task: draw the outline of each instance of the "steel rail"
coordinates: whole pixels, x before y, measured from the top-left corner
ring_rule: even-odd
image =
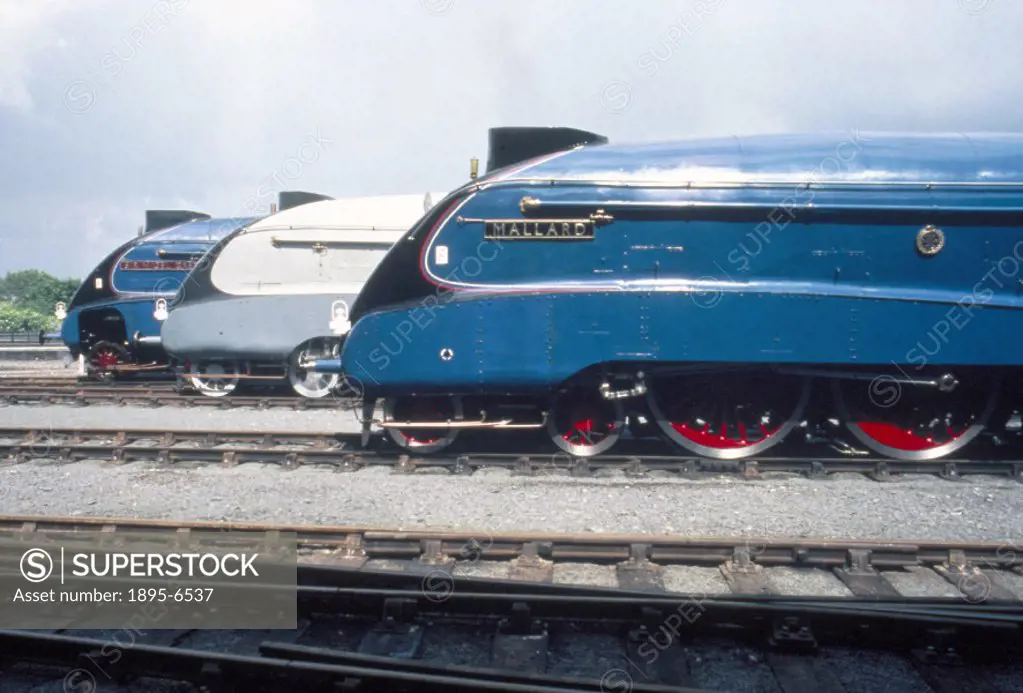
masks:
[[[47,405],[70,404],[81,406],[93,404],[110,404],[120,406],[134,404],[158,407],[167,406],[237,408],[253,408],[262,409],[288,407],[296,409],[339,407],[345,399],[330,397],[311,399],[290,394],[272,395],[232,395],[224,397],[209,397],[197,392],[179,393],[173,387],[159,388],[151,385],[129,386],[70,386],[60,390],[50,387],[30,387],[10,388],[0,385],[0,402],[11,404],[32,404]]]
[[[307,691],[405,690],[444,693],[478,693],[483,691],[506,693],[606,693],[601,680],[583,680],[552,676],[528,676],[500,671],[477,671],[436,665],[409,671],[409,667],[396,668],[385,657],[375,661],[364,660],[358,665],[317,661],[317,653],[298,651],[275,653],[270,648],[275,643],[266,643],[266,650],[258,656],[139,644],[120,650],[116,666],[109,667],[122,677],[126,674],[195,682],[204,691],[238,690],[234,687],[240,683],[242,690],[279,690],[298,686]],[[102,651],[107,642],[99,639],[35,633],[23,631],[0,631],[0,644],[6,656],[44,664],[73,666]],[[710,690],[644,684],[633,684],[629,693],[714,693]]]
[[[89,386],[101,386],[100,382],[90,381],[75,375],[53,376],[39,376],[29,371],[4,372],[0,370],[0,387],[7,388],[34,387],[67,387],[88,385]]]
[[[98,383],[66,381],[61,383],[34,383],[30,382],[10,384],[0,380],[0,397],[11,395],[16,396],[49,396],[77,395],[91,393],[126,395],[175,394],[179,391],[173,383],[154,383],[150,382],[137,384],[102,384]]]
[[[359,434],[329,432],[69,428],[41,427],[0,427],[0,454],[18,463],[46,456],[66,461],[108,459],[113,461],[216,462],[231,465],[249,462],[281,464],[290,469],[305,465],[332,465],[344,471],[357,471],[365,467],[389,467],[400,473],[412,473],[419,469],[444,469],[456,474],[470,474],[482,469],[501,468],[523,477],[553,473],[587,477],[612,470],[636,477],[667,473],[684,478],[734,474],[752,480],[768,473],[795,473],[814,479],[825,479],[836,473],[857,473],[884,482],[906,475],[931,475],[954,481],[966,475],[994,475],[1023,482],[1023,459],[981,460],[950,458],[935,460],[905,461],[874,457],[835,457],[827,454],[785,457],[759,457],[729,461],[694,457],[686,455],[663,455],[645,440],[629,441],[624,452],[577,459],[555,449],[520,452],[488,451],[412,456],[380,436],[363,448]],[[320,406],[342,409],[345,404],[332,401]]]
[[[0,515],[0,531],[24,534],[47,532],[77,533],[101,530],[112,539],[119,533],[143,532],[155,539],[160,533],[171,539],[187,531],[205,532],[216,531],[263,533],[274,532],[295,533],[301,550],[345,549],[348,558],[369,559],[465,558],[466,550],[477,560],[508,560],[525,556],[554,561],[624,561],[646,559],[666,565],[723,564],[753,545],[757,546],[751,560],[769,565],[842,566],[849,560],[849,552],[867,552],[864,565],[876,567],[939,566],[959,561],[982,562],[1011,571],[1023,566],[1023,544],[1009,541],[858,540],[793,537],[730,537],[669,535],[474,531],[443,529],[409,530],[370,526],[329,526],[274,523],[161,520],[115,517]],[[321,565],[325,559],[317,558],[310,561]]]

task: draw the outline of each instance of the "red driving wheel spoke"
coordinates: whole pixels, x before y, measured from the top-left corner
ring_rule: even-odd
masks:
[[[856,421],[855,423],[863,433],[881,445],[908,452],[931,450],[956,441],[969,430],[969,426],[964,428],[956,434],[950,426],[945,426],[948,437],[937,441],[932,435],[923,435],[912,429],[907,429],[891,423],[872,421]]]
[[[608,422],[601,419],[598,414],[591,411],[583,412],[577,411],[569,418],[572,422],[563,437],[569,443],[586,446],[596,446],[610,434],[615,428],[614,422]]]
[[[548,432],[551,438],[560,448],[573,455],[582,456],[589,456],[602,453],[614,445],[621,433],[623,425],[620,415],[620,406],[603,400],[598,392],[585,387],[576,387],[561,393],[553,403],[547,424]]]
[[[948,455],[965,446],[981,434],[994,407],[998,388],[996,377],[967,373],[955,373],[958,383],[953,389],[942,392],[930,387],[901,384],[898,399],[880,404],[870,398],[873,392],[862,380],[849,380],[835,383],[839,407],[847,429],[863,444],[875,452],[897,459],[915,460],[934,459]],[[942,372],[916,374],[921,378],[942,376]],[[892,382],[898,382],[897,376],[891,375]]]
[[[449,398],[432,398],[424,399],[416,398],[408,400],[399,400],[393,406],[391,417],[395,422],[416,422],[445,421],[462,418]],[[402,447],[422,451],[433,446],[446,447],[452,440],[457,431],[444,429],[414,428],[403,428],[391,428],[392,436],[397,436],[397,441]]]
[[[92,376],[100,379],[107,380],[116,376],[116,368],[120,365],[128,362],[128,354],[116,344],[100,341],[93,345],[87,354],[89,369]]]
[[[752,445],[763,441],[778,433],[782,429],[780,425],[769,428],[762,423],[757,423],[761,436],[751,440],[746,425],[741,421],[736,424],[740,435],[736,438],[728,437],[728,424],[722,423],[720,429],[721,433],[711,432],[711,426],[708,422],[701,428],[692,427],[686,422],[669,421],[670,425],[681,435],[696,444],[721,450],[738,449]]]
[[[664,435],[677,445],[697,454],[720,459],[735,459],[759,453],[781,442],[798,423],[809,397],[809,380],[767,373],[724,371],[715,373],[674,376],[653,383],[647,394],[647,400],[656,424]]]
[[[95,363],[99,368],[106,369],[118,364],[120,360],[116,354],[110,350],[102,350],[95,356]]]

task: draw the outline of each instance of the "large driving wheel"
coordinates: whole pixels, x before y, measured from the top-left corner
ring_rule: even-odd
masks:
[[[836,380],[833,385],[836,404],[843,424],[857,440],[871,450],[885,456],[902,460],[930,460],[946,456],[964,447],[982,433],[996,406],[999,381],[995,375],[968,375],[951,389],[900,383],[901,373],[881,374],[872,380]],[[914,374],[914,378],[923,379],[930,376]],[[942,373],[931,373],[937,379]]]
[[[387,399],[384,403],[384,411],[385,419],[397,423],[443,423],[463,420],[463,407],[459,397],[405,397]],[[390,427],[386,429],[393,441],[402,448],[420,454],[429,454],[438,452],[450,446],[458,438],[459,429],[447,427],[432,428],[421,426],[398,427]]]
[[[810,379],[744,370],[688,374],[658,379],[650,385],[647,395],[648,405],[657,425],[666,437],[681,447],[701,456],[718,459],[739,459],[760,453],[780,443],[800,422],[810,395]]]

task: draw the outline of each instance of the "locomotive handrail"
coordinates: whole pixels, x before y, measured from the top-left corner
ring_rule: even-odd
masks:
[[[272,231],[313,230],[338,231],[388,231],[403,232],[409,229],[405,227],[398,227],[371,225],[336,225],[314,224],[301,224],[297,225],[262,225],[257,228],[250,228],[246,229],[246,233],[260,233]]]
[[[206,251],[197,252],[195,251],[179,251],[169,250],[165,248],[160,248],[156,254],[160,257],[185,257],[189,258],[196,257],[201,257]]]
[[[581,209],[597,209],[598,213],[606,210],[620,212],[715,212],[744,211],[766,214],[779,209],[794,213],[886,213],[941,215],[959,214],[984,215],[1018,215],[1023,217],[1023,206],[951,206],[936,204],[923,205],[887,204],[831,204],[799,203],[782,205],[779,201],[749,202],[728,202],[687,200],[655,202],[651,201],[601,200],[587,200],[547,202],[527,196],[520,199],[520,209],[523,214],[558,211],[568,212]]]
[[[515,177],[469,185],[466,189],[473,190],[530,184],[548,187],[563,186],[577,187],[682,189],[705,190],[728,189],[798,189],[826,191],[831,190],[875,190],[894,187],[901,192],[931,192],[935,190],[953,190],[957,189],[974,190],[981,189],[993,192],[1023,192],[1023,182],[949,181],[865,181],[845,182],[841,181],[809,182],[805,180],[791,180],[685,181],[602,179],[583,179],[536,177]]]
[[[280,248],[286,246],[311,247],[314,249],[324,249],[329,247],[340,248],[349,248],[374,249],[380,247],[388,248],[394,243],[382,239],[378,241],[367,240],[363,241],[330,240],[316,239],[283,239],[275,236],[271,238],[271,245],[276,248]]]

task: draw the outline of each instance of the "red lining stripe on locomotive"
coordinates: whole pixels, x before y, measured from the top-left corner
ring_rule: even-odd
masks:
[[[435,282],[429,275],[426,268],[427,252],[431,242],[438,231],[448,220],[454,209],[469,199],[470,196],[463,198],[457,198],[448,206],[428,233],[421,246],[419,263],[421,275],[429,284],[439,287],[443,286]]]
[[[453,209],[466,202],[480,191],[476,191],[465,197],[454,201],[444,212],[437,222],[431,229],[421,247],[419,267],[421,275],[427,283],[440,288],[469,293],[497,293],[504,294],[545,292],[552,293],[561,293],[584,292],[592,290],[584,287],[558,289],[545,287],[531,288],[512,288],[498,289],[486,287],[472,288],[459,287],[441,280],[441,284],[431,276],[427,268],[427,250],[443,226],[448,222]],[[488,184],[499,181],[507,181],[513,176],[525,170],[573,152],[575,148],[538,156],[525,161],[520,165],[513,168],[498,178],[483,183],[481,189],[486,188]]]

